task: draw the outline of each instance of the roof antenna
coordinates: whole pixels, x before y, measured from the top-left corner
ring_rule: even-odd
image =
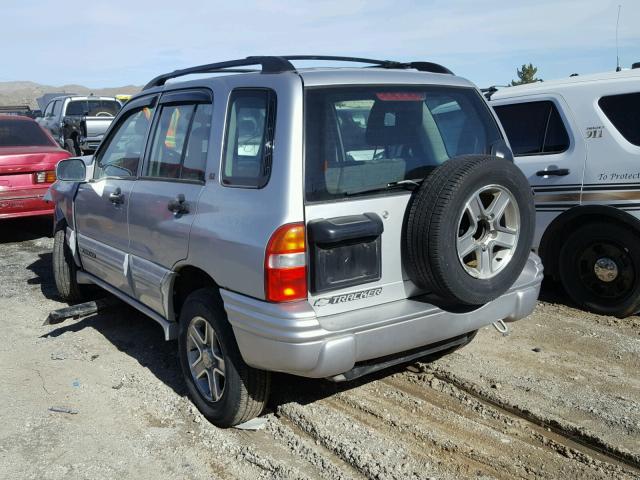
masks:
[[[621,70],[619,56],[618,35],[618,29],[620,17],[621,7],[623,6],[619,5],[618,6],[618,12],[616,26],[616,55],[617,61],[616,72],[622,71]]]

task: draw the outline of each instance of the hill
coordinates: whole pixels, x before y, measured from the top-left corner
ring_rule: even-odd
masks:
[[[84,95],[92,94],[99,95],[112,96],[116,94],[134,94],[141,90],[141,86],[128,85],[120,87],[90,88],[80,85],[76,85],[50,86],[28,81],[14,81],[10,82],[0,82],[0,105],[28,105],[32,108],[39,108],[35,99],[46,93],[72,93]]]

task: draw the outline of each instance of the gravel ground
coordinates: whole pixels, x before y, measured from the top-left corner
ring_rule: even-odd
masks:
[[[64,306],[57,300],[50,270],[52,239],[48,237],[48,221],[4,221],[0,227],[0,318],[4,331],[0,352],[0,478],[72,479],[156,478],[323,478],[327,479],[496,478],[640,478],[640,318],[621,320],[589,314],[561,304],[549,286],[532,317],[511,325],[511,333],[504,337],[491,327],[483,329],[469,346],[447,356],[415,363],[342,385],[281,375],[275,375],[272,395],[262,431],[221,430],[209,424],[186,398],[177,361],[175,342],[165,342],[157,324],[128,307],[55,325],[42,325],[49,311]]]

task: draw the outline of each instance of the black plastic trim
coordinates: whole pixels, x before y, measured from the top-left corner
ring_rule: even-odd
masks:
[[[206,89],[195,89],[191,90],[187,90],[171,91],[164,93],[160,99],[159,103],[164,105],[167,104],[178,104],[182,103],[195,104],[209,104],[213,102],[213,96],[210,90]]]
[[[355,215],[318,220],[309,222],[308,229],[310,240],[313,244],[327,245],[331,245],[355,239],[380,237],[384,230],[382,219],[376,213],[365,213],[361,215]]]

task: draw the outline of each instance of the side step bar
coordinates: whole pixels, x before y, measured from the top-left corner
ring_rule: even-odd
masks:
[[[127,304],[135,308],[155,321],[163,328],[164,332],[165,340],[173,340],[178,338],[178,324],[167,320],[159,314],[132,298],[116,289],[93,275],[83,271],[79,271],[77,274],[78,283],[91,283],[95,284],[114,295]]]
[[[472,340],[475,332],[471,332],[457,337],[416,349],[405,352],[395,355],[391,355],[359,363],[350,370],[346,372],[332,377],[328,377],[327,380],[338,382],[350,381],[371,373],[404,363],[408,363],[423,357],[457,347],[464,346]]]

